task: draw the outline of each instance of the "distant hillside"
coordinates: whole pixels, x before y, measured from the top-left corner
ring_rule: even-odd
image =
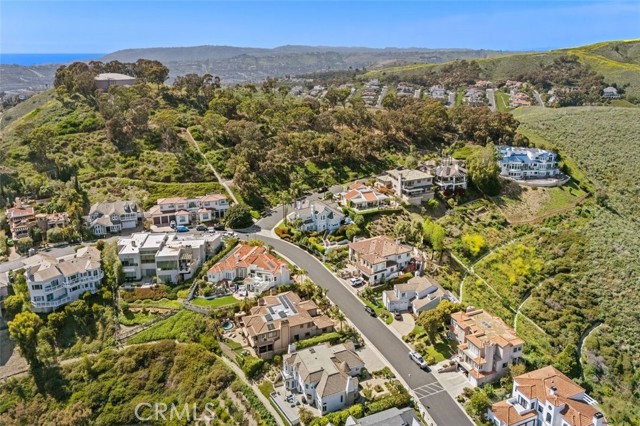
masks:
[[[171,69],[170,79],[189,73],[203,74],[208,73],[220,76],[224,84],[252,81],[260,81],[270,77],[279,77],[328,70],[343,70],[359,68],[370,68],[386,64],[437,63],[460,59],[474,59],[491,57],[508,53],[503,51],[461,49],[389,48],[379,49],[355,47],[295,46],[289,45],[271,49],[224,46],[205,46],[161,48],[127,49],[111,53],[100,59],[105,62],[116,60],[123,62],[133,62],[141,58],[159,60]],[[20,89],[41,90],[52,85],[55,71],[60,64],[34,66],[0,65],[0,90],[16,90]]]
[[[616,83],[619,87],[624,87],[628,96],[640,97],[640,40],[633,40],[629,41],[617,41],[605,42],[579,47],[544,52],[513,54],[480,59],[476,60],[482,71],[481,77],[491,80],[500,80],[513,79],[524,73],[537,70],[551,63],[556,59],[564,55],[570,54],[578,56],[581,62],[587,65],[600,74],[604,76],[606,82],[610,84]],[[416,64],[412,65],[385,68],[369,72],[365,77],[379,77],[385,75],[397,75],[401,78],[406,78],[430,72],[439,72],[444,64]]]

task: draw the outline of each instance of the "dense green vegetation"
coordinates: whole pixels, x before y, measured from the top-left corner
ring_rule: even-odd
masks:
[[[0,388],[0,423],[19,425],[54,425],[61,426],[84,425],[110,425],[147,424],[185,425],[193,423],[193,418],[170,419],[170,410],[166,412],[167,421],[161,418],[144,421],[136,418],[136,406],[142,403],[175,405],[180,412],[187,403],[192,416],[194,401],[197,405],[197,416],[206,415],[205,403],[209,403],[215,415],[212,425],[248,425],[250,416],[265,426],[276,424],[269,413],[255,396],[251,389],[241,384],[235,384],[236,377],[221,360],[201,346],[164,341],[160,343],[130,347],[121,351],[111,350],[64,366],[51,372],[46,383],[38,383],[30,376],[11,380]],[[237,388],[252,408],[246,409],[230,400],[227,388],[231,386],[232,392]],[[154,415],[148,408],[143,407],[139,412],[142,418]]]

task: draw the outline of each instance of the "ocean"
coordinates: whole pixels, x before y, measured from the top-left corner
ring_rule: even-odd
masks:
[[[85,60],[96,59],[106,55],[102,53],[34,53],[14,54],[0,53],[0,65],[7,65],[12,64],[25,66],[56,63],[67,63],[80,60],[84,61]]]

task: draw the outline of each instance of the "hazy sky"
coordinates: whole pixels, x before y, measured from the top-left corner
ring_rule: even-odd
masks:
[[[575,46],[605,40],[640,38],[640,1],[537,1],[418,1],[404,2],[382,1],[367,2],[363,1],[349,2],[336,0],[320,2],[294,0],[282,2],[268,1],[132,1],[60,1],[0,0],[0,51],[7,53],[105,53],[126,48],[204,45],[208,44],[259,47],[272,47],[288,44],[385,47],[456,47],[519,50],[540,49]]]

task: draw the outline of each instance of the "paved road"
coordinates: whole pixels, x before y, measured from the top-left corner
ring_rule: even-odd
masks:
[[[366,337],[403,378],[419,397],[420,401],[427,410],[438,426],[472,426],[473,424],[459,406],[437,381],[433,374],[425,372],[408,359],[408,346],[387,328],[381,320],[369,316],[364,310],[361,301],[354,295],[317,259],[305,251],[293,245],[282,240],[254,233],[247,236],[258,239],[269,245],[296,264],[304,267],[308,275],[314,282],[328,290],[328,297],[343,311],[345,315]]]
[[[543,107],[543,108],[546,107],[538,91],[534,91],[534,96],[539,105]]]
[[[490,111],[494,112],[497,110],[494,89],[487,89],[486,91],[486,95],[488,99]]]

